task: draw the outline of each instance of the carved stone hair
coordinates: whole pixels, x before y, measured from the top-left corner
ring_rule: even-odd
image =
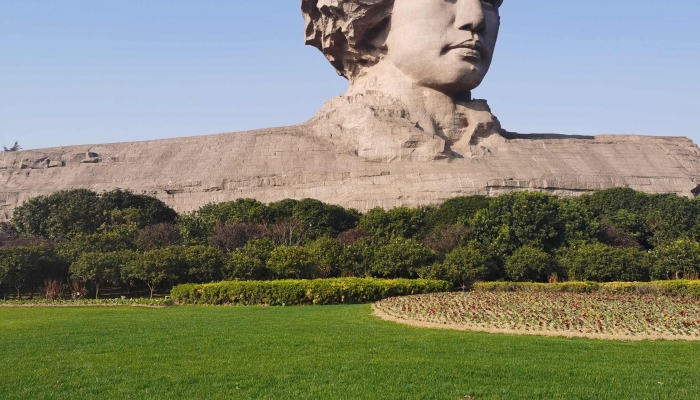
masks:
[[[302,0],[301,7],[305,22],[305,35],[306,43],[319,49],[336,69],[339,75],[349,78],[357,73],[359,68],[376,64],[387,51],[373,46],[368,42],[383,29],[388,22],[390,17],[394,0]]]

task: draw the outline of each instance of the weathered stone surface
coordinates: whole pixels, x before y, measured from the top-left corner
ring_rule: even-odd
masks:
[[[67,147],[30,151],[0,153],[0,195],[1,219],[8,218],[16,206],[31,197],[74,188],[87,188],[99,191],[122,188],[156,196],[181,212],[193,210],[207,203],[250,197],[266,202],[290,198],[316,198],[323,201],[364,210],[374,207],[415,206],[436,203],[455,196],[473,194],[493,195],[515,190],[538,190],[564,195],[575,195],[583,192],[614,187],[629,187],[651,193],[675,193],[689,197],[700,182],[700,151],[690,140],[683,138],[624,136],[600,136],[593,138],[564,139],[555,135],[527,136],[514,135],[495,146],[475,146],[468,157],[426,162],[407,161],[373,162],[351,154],[310,132],[313,127],[302,125],[293,127],[144,142]]]

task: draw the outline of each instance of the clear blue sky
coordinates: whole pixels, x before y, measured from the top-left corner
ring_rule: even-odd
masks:
[[[24,148],[152,139],[245,130],[299,123],[311,117],[324,101],[342,93],[347,86],[317,50],[303,45],[303,26],[298,0],[147,0],[0,0],[0,144],[10,145],[17,139]],[[502,30],[494,65],[485,83],[474,92],[475,97],[487,99],[506,129],[521,132],[552,132],[570,134],[610,134],[683,135],[700,142],[700,0],[588,0],[584,1],[506,0],[502,10]]]

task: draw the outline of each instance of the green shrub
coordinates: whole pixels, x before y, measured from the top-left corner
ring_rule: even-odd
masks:
[[[440,205],[428,214],[426,223],[431,227],[437,227],[443,225],[468,224],[469,222],[478,211],[488,207],[491,200],[489,197],[478,195],[470,196],[458,197],[447,200]]]
[[[339,268],[341,277],[370,277],[376,251],[380,246],[384,245],[388,242],[388,238],[379,238],[372,236],[360,236],[359,239],[343,247]]]
[[[530,246],[548,251],[562,245],[565,235],[565,228],[559,214],[559,203],[556,197],[542,193],[518,192],[499,196],[491,200],[488,208],[480,210],[470,222],[477,239],[490,247],[500,258],[509,255],[518,248],[522,246]]]
[[[310,199],[305,199],[292,203],[288,202],[289,213],[284,213],[278,208],[275,217],[277,221],[287,218],[293,218],[300,221],[309,228],[308,238],[312,240],[323,236],[336,236],[340,233],[356,226],[360,218],[360,214],[356,210],[348,209],[335,205],[326,204],[318,200]],[[274,209],[273,204],[270,204],[270,210]]]
[[[435,253],[437,257],[441,260],[449,253],[458,247],[468,243],[472,232],[472,230],[462,225],[439,225],[432,229],[421,242],[424,246]]]
[[[433,253],[416,240],[412,239],[408,239],[398,236],[392,238],[386,243],[376,248],[372,254],[372,259],[370,263],[369,270],[372,277],[381,278],[411,278],[416,277],[420,269],[432,263],[435,257]]]
[[[100,195],[98,203],[98,209],[103,216],[108,216],[115,210],[131,210],[135,211],[135,219],[132,220],[137,224],[140,229],[148,226],[166,223],[171,224],[175,222],[177,218],[177,213],[170,207],[160,200],[154,197],[145,195],[137,194],[127,190],[116,189]]]
[[[155,198],[117,189],[100,195],[90,190],[84,189],[68,190],[28,200],[14,211],[12,223],[22,235],[41,236],[54,239],[60,239],[71,238],[80,234],[91,234],[96,232],[99,228],[127,222],[136,224],[138,229],[149,225],[167,222],[173,222],[177,216],[174,210]]]
[[[179,227],[172,223],[161,223],[145,227],[138,232],[134,243],[136,248],[141,251],[149,251],[164,247],[180,245],[182,244],[182,239]]]
[[[267,267],[267,263],[275,246],[273,242],[268,239],[250,240],[245,246],[229,254],[226,262],[223,268],[223,277],[227,280],[263,280],[272,278],[272,274]]]
[[[652,259],[646,252],[633,248],[617,248],[597,243],[595,244],[583,244],[562,253],[559,258],[559,262],[567,271],[569,279],[577,280],[603,282],[624,281],[649,281]]]
[[[626,210],[635,213],[642,213],[648,208],[650,201],[650,196],[644,193],[628,188],[614,188],[595,192],[581,196],[580,200],[597,216],[607,215],[611,215],[621,210]]]
[[[222,269],[225,261],[223,253],[218,249],[208,246],[202,246],[180,247],[177,246],[173,248],[182,248],[181,258],[182,257],[184,272],[181,276],[186,277],[188,282],[197,283],[205,283],[220,280],[222,277]]]
[[[316,277],[319,269],[319,264],[308,249],[300,246],[279,246],[273,250],[267,263],[267,267],[272,273],[274,279],[310,279]]]
[[[381,208],[376,208],[369,211],[361,217],[358,224],[358,228],[379,237],[388,237],[399,236],[405,238],[417,238],[422,232],[425,225],[427,210],[423,208],[413,209],[405,207],[399,207],[386,211]]]
[[[448,291],[451,286],[449,282],[425,280],[408,280],[402,279],[388,280],[353,278],[335,279],[262,281],[248,281],[224,282],[200,285],[194,284],[177,285],[171,292],[172,299],[179,304],[201,304],[220,305],[224,304],[245,305],[308,305],[353,304],[374,302],[389,297]]]
[[[652,279],[675,279],[693,277],[697,277],[700,273],[700,243],[689,239],[681,239],[667,245],[656,248],[653,252],[654,258],[654,265],[652,269]]]
[[[571,244],[595,242],[600,234],[600,224],[592,210],[588,209],[578,198],[559,198],[559,214],[558,212],[559,225],[564,231],[564,240],[565,244]]]
[[[467,246],[458,248],[449,253],[445,258],[443,263],[444,279],[449,280],[463,288],[469,287],[474,282],[482,280],[494,275],[496,267],[496,263],[485,248],[477,243],[471,242]]]
[[[542,283],[520,282],[480,282],[473,285],[473,291],[494,292],[561,292],[584,293],[590,293],[599,291],[601,284],[593,282],[568,282],[548,284]]]
[[[70,241],[62,242],[57,245],[57,252],[66,262],[71,263],[77,260],[83,253],[100,252],[104,253],[131,250],[135,250],[135,244],[138,231],[137,227],[133,226],[118,226],[105,231],[90,234],[84,233],[80,233],[74,236]]]
[[[200,208],[196,213],[202,220],[204,225],[208,231],[215,227],[219,223],[231,222],[240,223],[266,223],[269,219],[269,212],[266,205],[254,199],[238,199],[234,201],[218,203],[210,203]]]
[[[326,236],[324,236],[307,245],[307,248],[311,255],[318,265],[319,269],[319,277],[324,278],[336,277],[341,274],[343,263],[343,248],[337,240]]]
[[[506,259],[505,268],[506,273],[509,279],[513,281],[519,282],[523,281],[536,282],[546,281],[551,274],[556,271],[554,260],[552,256],[538,249],[527,246],[523,246],[517,250],[510,256]]]

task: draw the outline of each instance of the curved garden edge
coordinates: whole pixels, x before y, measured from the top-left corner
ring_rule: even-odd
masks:
[[[620,335],[593,334],[567,331],[536,331],[521,329],[510,329],[486,328],[472,324],[439,323],[401,318],[387,313],[375,304],[372,304],[373,315],[385,321],[391,322],[413,327],[435,329],[463,331],[487,333],[501,334],[554,337],[573,338],[582,338],[604,340],[631,341],[654,341],[658,340],[677,341],[700,341],[700,337],[686,337],[682,336],[658,334],[654,335],[636,335],[638,336]]]

